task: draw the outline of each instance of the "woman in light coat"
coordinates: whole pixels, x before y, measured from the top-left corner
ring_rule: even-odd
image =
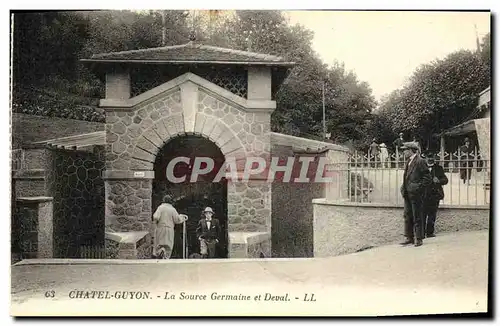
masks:
[[[174,228],[175,224],[180,224],[187,220],[187,216],[183,214],[178,214],[177,210],[172,206],[173,200],[170,195],[165,195],[163,199],[163,203],[159,206],[153,215],[153,221],[155,226],[154,239],[153,255],[160,258],[169,259],[172,252],[174,241],[175,232]]]
[[[382,167],[389,167],[389,161],[388,163],[389,155],[386,144],[385,143],[381,143],[380,146],[380,158]]]

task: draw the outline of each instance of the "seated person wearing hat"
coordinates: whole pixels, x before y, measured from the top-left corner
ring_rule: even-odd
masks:
[[[200,242],[200,252],[203,258],[214,258],[216,251],[216,245],[219,241],[220,229],[220,225],[218,219],[213,218],[214,211],[210,207],[206,207],[203,213],[202,219],[200,219],[196,232],[198,238]]]
[[[429,170],[425,160],[420,157],[418,144],[411,142],[403,144],[404,155],[406,158],[406,163],[404,171],[403,182],[401,189],[401,194],[404,200],[404,232],[406,239],[401,245],[415,244],[415,246],[421,246],[423,243],[424,232],[423,227],[423,218],[424,214],[423,209],[425,191],[431,182],[431,178]]]
[[[424,218],[423,222],[425,226],[425,233],[426,237],[435,237],[435,229],[434,227],[438,208],[440,202],[444,197],[443,185],[448,184],[448,179],[445,174],[442,166],[437,163],[435,154],[431,152],[425,153],[426,161],[432,180],[426,191],[424,201]]]

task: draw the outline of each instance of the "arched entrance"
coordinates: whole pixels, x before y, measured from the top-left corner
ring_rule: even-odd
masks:
[[[196,230],[203,209],[208,206],[212,207],[215,212],[215,218],[219,219],[221,230],[220,242],[218,248],[217,258],[228,258],[228,229],[227,206],[227,182],[224,177],[218,182],[212,182],[224,162],[225,158],[218,146],[206,138],[196,135],[182,135],[170,139],[157,154],[154,165],[154,178],[152,188],[152,208],[153,212],[161,203],[162,196],[168,193],[176,199],[175,206],[179,213],[187,214],[189,219],[186,225],[187,255],[200,252],[199,242],[196,236]],[[199,175],[196,182],[191,182],[192,169],[196,157],[208,157],[214,161],[214,168],[210,173]],[[186,176],[185,181],[176,184],[167,178],[167,168],[174,158],[186,157],[190,163],[177,162],[173,171],[174,176],[178,178]],[[174,246],[171,258],[182,258],[182,225],[177,225]],[[205,168],[205,164],[201,163],[201,169]]]

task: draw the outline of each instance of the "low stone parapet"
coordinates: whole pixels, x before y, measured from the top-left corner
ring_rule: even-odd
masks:
[[[128,232],[105,232],[105,240],[106,258],[111,259],[147,259],[151,258],[152,248],[151,236],[149,232],[145,231],[132,231]]]
[[[230,258],[271,258],[271,234],[267,232],[229,232],[229,241],[230,251],[229,250]]]
[[[313,200],[314,224],[314,257],[327,257],[351,253],[386,244],[396,243],[404,239],[404,228],[403,205],[394,205],[378,203],[356,203],[345,201],[329,201],[322,198]],[[489,206],[461,206],[441,205],[438,211],[435,225],[437,236],[441,233],[463,231],[473,231],[489,229],[490,213]]]
[[[13,233],[18,239],[20,246],[21,254],[22,258],[50,258],[54,257],[54,241],[53,218],[53,197],[34,196],[32,197],[20,197],[16,199],[17,212],[13,227],[14,231]]]

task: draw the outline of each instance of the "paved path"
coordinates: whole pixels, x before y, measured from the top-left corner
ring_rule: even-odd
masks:
[[[11,313],[15,315],[193,315],[310,315],[326,315],[330,316],[424,314],[467,312],[485,312],[487,308],[488,231],[445,234],[425,241],[422,247],[405,247],[390,245],[344,256],[311,259],[207,260],[147,261],[72,261],[62,260],[22,262],[12,267],[12,300]],[[219,295],[238,295],[249,296],[251,300],[225,300],[221,297],[211,297],[215,291]],[[95,291],[95,299],[74,299],[75,291]],[[183,300],[180,293],[206,295],[195,300]],[[286,301],[264,301],[267,292],[273,296],[285,296]],[[124,299],[119,297],[132,296],[124,291],[141,292],[141,299]],[[45,291],[55,291],[55,298],[44,298]],[[177,296],[166,301],[165,292]],[[313,293],[315,301],[304,301],[304,297],[310,298]],[[254,299],[260,294],[261,300]]]

